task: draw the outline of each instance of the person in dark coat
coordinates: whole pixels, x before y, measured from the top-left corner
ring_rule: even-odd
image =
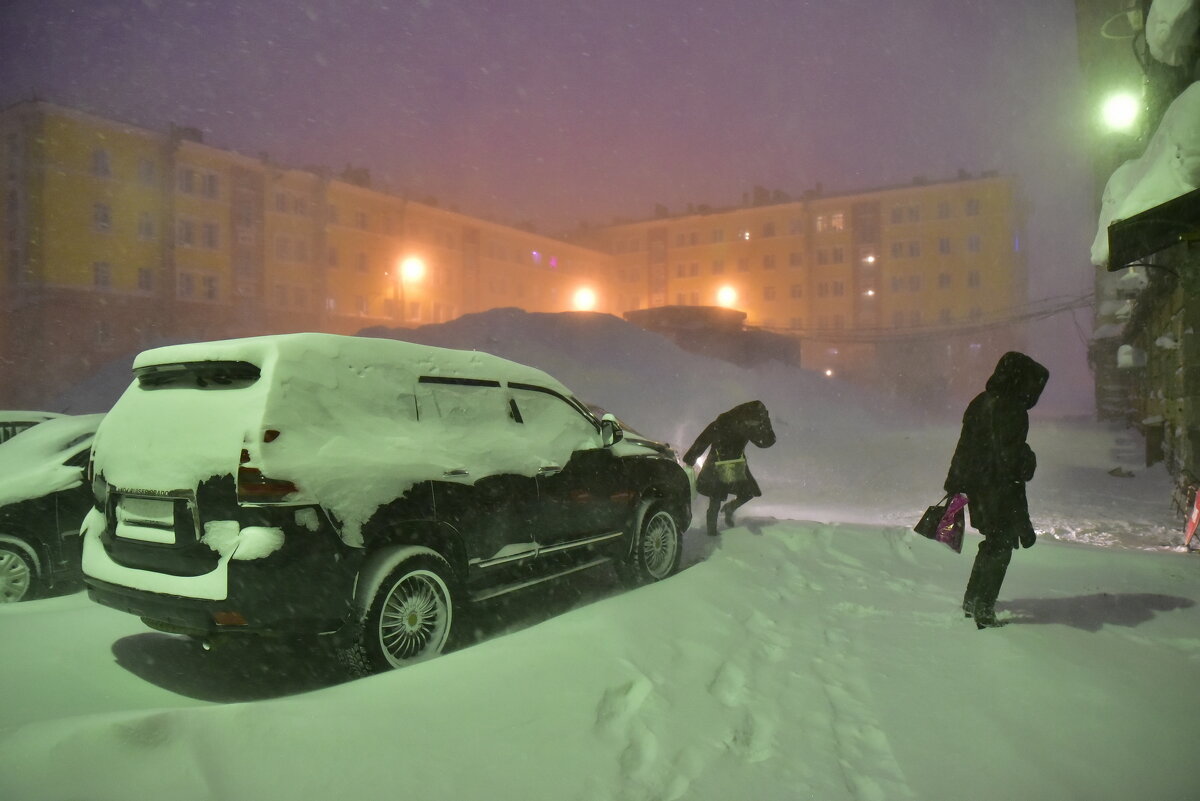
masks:
[[[711,450],[697,478],[697,492],[710,498],[707,514],[708,535],[718,535],[717,522],[722,502],[731,493],[735,498],[723,507],[726,526],[732,526],[734,511],[762,492],[746,464],[745,449],[749,441],[762,448],[771,447],[776,440],[767,409],[762,402],[757,400],[741,404],[721,414],[705,428],[683,457],[685,464],[693,465],[705,451]]]
[[[984,390],[969,403],[964,414],[961,432],[944,486],[946,493],[964,493],[967,497],[970,522],[983,535],[965,592],[963,610],[981,629],[997,625],[994,606],[1015,547],[1032,547],[1037,537],[1030,522],[1025,484],[1032,479],[1036,466],[1036,456],[1026,441],[1028,430],[1028,412],[1037,402],[1050,375],[1046,368],[1023,353],[1012,351],[1002,355]]]

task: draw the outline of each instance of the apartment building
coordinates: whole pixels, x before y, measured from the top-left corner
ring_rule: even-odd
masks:
[[[722,306],[745,311],[748,325],[797,336],[807,366],[864,383],[887,384],[905,393],[978,390],[1000,351],[1021,344],[1011,311],[1025,300],[1026,267],[1019,241],[1022,222],[1011,179],[986,174],[834,196],[813,191],[798,200],[759,190],[734,209],[689,208],[688,213],[583,230],[561,239],[485,220],[374,188],[366,171],[299,170],[212,146],[193,129],[147,130],[35,100],[0,110],[5,202],[0,214],[5,246],[0,257],[0,406],[35,406],[112,360],[161,343],[311,330],[350,334],[371,326],[413,326],[447,321],[471,312],[507,305],[541,313],[583,309],[614,314],[662,306]]]
[[[910,185],[828,196],[818,189],[795,201],[780,193],[758,189],[737,208],[692,207],[686,214],[615,225],[588,234],[589,243],[613,256],[610,289],[622,309],[664,305],[733,307],[746,312],[748,325],[795,335],[802,341],[804,365],[863,383],[887,386],[910,396],[978,391],[1002,351],[1023,346],[1015,311],[1027,300],[1027,263],[1021,246],[1022,208],[1011,179],[990,173],[975,177],[962,172],[954,180],[933,182],[917,179]]]

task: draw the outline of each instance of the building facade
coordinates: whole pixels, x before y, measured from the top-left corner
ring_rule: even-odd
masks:
[[[850,379],[932,398],[977,391],[1001,352],[1022,345],[1014,310],[1026,301],[1026,262],[1021,248],[1022,208],[1011,179],[991,173],[841,195],[812,192],[797,200],[758,189],[736,208],[697,210],[551,237],[485,220],[374,188],[363,169],[340,174],[294,169],[205,144],[196,130],[150,131],[36,100],[0,111],[5,201],[0,218],[5,243],[0,282],[0,404],[11,408],[38,405],[108,362],[161,343],[312,330],[350,334],[371,326],[412,326],[448,321],[464,314],[507,305],[541,313],[583,309],[615,314],[670,305],[730,307],[745,312],[747,325],[795,337],[804,365]]]

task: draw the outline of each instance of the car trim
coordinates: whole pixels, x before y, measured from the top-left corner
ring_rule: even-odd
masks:
[[[484,601],[542,583],[558,579],[570,574],[602,565],[612,561],[610,557],[601,557],[594,560],[555,573],[524,581],[471,594],[470,598],[472,602]]]
[[[469,562],[469,567],[486,568],[537,557],[542,555],[600,543],[623,536],[625,532],[621,531],[615,531],[599,535],[545,547],[534,543],[532,549],[514,554],[484,559],[474,559]]]

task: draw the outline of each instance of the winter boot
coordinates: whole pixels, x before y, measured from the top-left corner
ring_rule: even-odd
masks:
[[[718,516],[720,509],[719,501],[713,500],[709,505],[706,518],[707,530],[708,535],[714,537],[719,535],[718,526]]]

